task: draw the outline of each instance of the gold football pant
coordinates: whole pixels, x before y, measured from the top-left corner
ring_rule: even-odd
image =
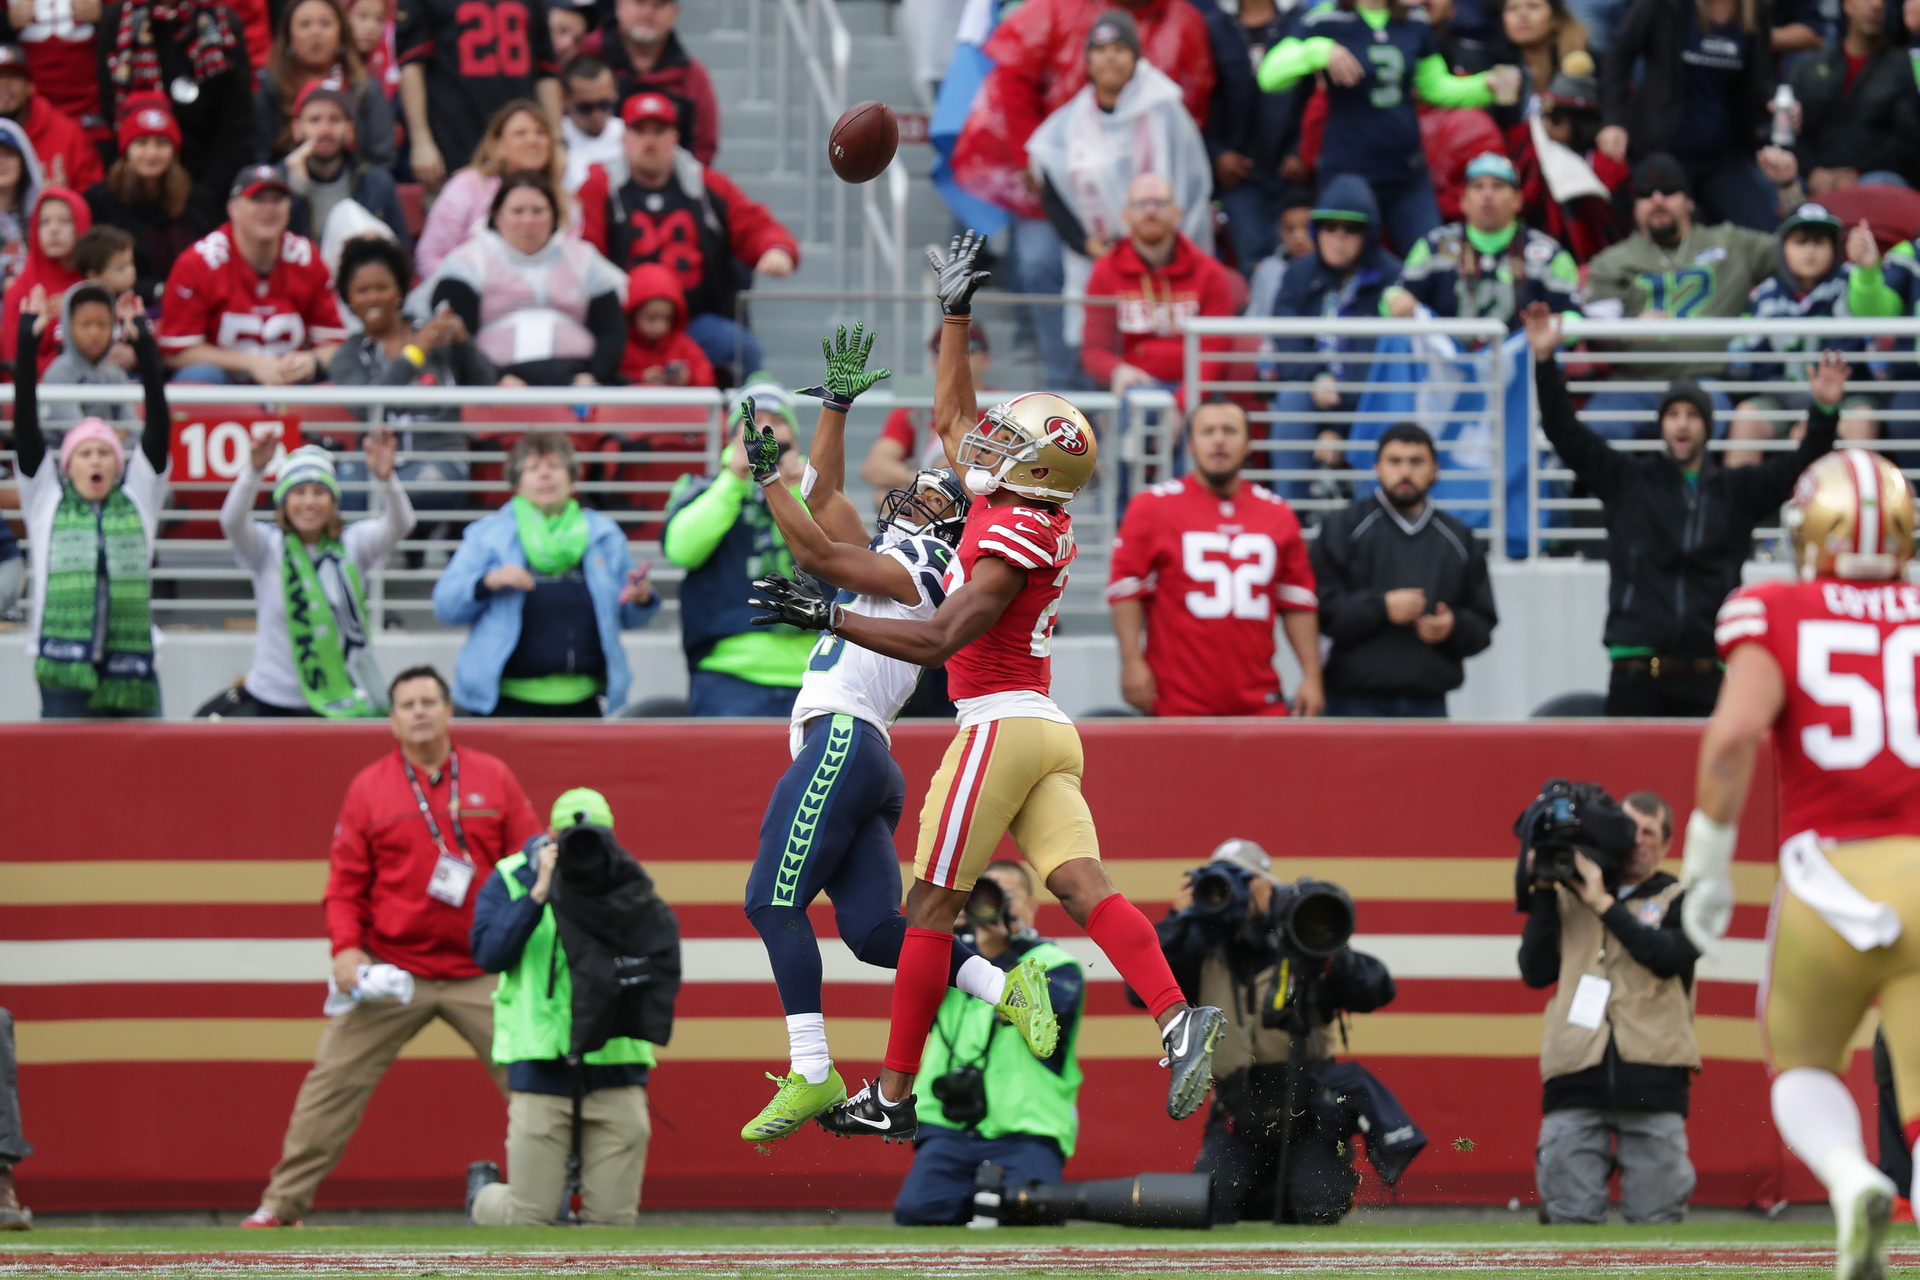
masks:
[[[1062,864],[1075,859],[1100,857],[1092,816],[1080,789],[1084,758],[1075,726],[1032,716],[992,721],[959,731],[930,785],[920,818],[915,876],[946,888],[970,891],[1004,835],[1009,834],[1042,883]]]

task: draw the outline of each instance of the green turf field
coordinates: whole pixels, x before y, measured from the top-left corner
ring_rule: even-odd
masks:
[[[952,1229],[677,1227],[620,1230],[315,1227],[269,1232],[199,1229],[45,1229],[0,1240],[0,1276],[295,1276],[299,1277],[636,1276],[893,1278],[1051,1275],[1095,1277],[1172,1273],[1188,1278],[1277,1273],[1301,1277],[1529,1276],[1594,1277],[1644,1276],[1665,1280],[1702,1273],[1824,1279],[1832,1275],[1829,1228],[1816,1223],[1767,1223],[1758,1218],[1658,1228],[1546,1228],[1536,1224],[1396,1225],[1356,1224],[1322,1230],[1243,1225],[1206,1232],[1152,1232],[1100,1226],[983,1231]],[[1910,1225],[1894,1230],[1893,1274],[1920,1276],[1920,1236]]]

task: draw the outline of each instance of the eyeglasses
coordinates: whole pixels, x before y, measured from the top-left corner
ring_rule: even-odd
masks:
[[[584,115],[609,114],[617,107],[617,100],[611,99],[594,101],[578,100],[569,104],[569,110],[574,113]]]
[[[1174,207],[1174,202],[1170,199],[1154,197],[1132,199],[1127,202],[1127,208],[1144,212],[1149,211],[1170,209]]]
[[[1656,185],[1651,187],[1640,189],[1638,193],[1638,198],[1645,199],[1655,196],[1672,197],[1686,194],[1685,189],[1678,186],[1666,186]]]

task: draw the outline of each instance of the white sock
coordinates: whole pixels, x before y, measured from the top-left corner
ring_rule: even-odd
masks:
[[[789,1015],[786,1020],[790,1045],[791,1069],[800,1074],[811,1084],[819,1084],[825,1081],[831,1068],[823,1013]]]
[[[964,993],[991,1004],[997,1004],[1003,996],[1008,975],[982,956],[974,955],[964,961],[958,972],[955,983],[956,987]]]
[[[880,1082],[876,1079],[873,1086],[875,1096],[883,1108],[892,1109],[898,1107],[901,1103],[888,1101]]]
[[[1837,1171],[1867,1163],[1858,1108],[1839,1076],[1820,1068],[1794,1068],[1777,1075],[1771,1089],[1772,1110],[1776,1125],[1788,1146],[1831,1191]]]

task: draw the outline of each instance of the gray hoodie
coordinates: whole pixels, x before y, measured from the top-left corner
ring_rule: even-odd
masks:
[[[81,286],[75,286],[61,299],[63,349],[41,375],[40,385],[93,385],[108,386],[131,385],[134,381],[132,375],[112,363],[105,352],[98,362],[89,362],[76,348],[71,314],[72,298]],[[40,410],[42,424],[57,428],[74,424],[86,417],[98,417],[109,422],[124,422],[135,427],[139,426],[138,405],[131,403],[116,404],[92,402],[53,402],[42,399]]]

